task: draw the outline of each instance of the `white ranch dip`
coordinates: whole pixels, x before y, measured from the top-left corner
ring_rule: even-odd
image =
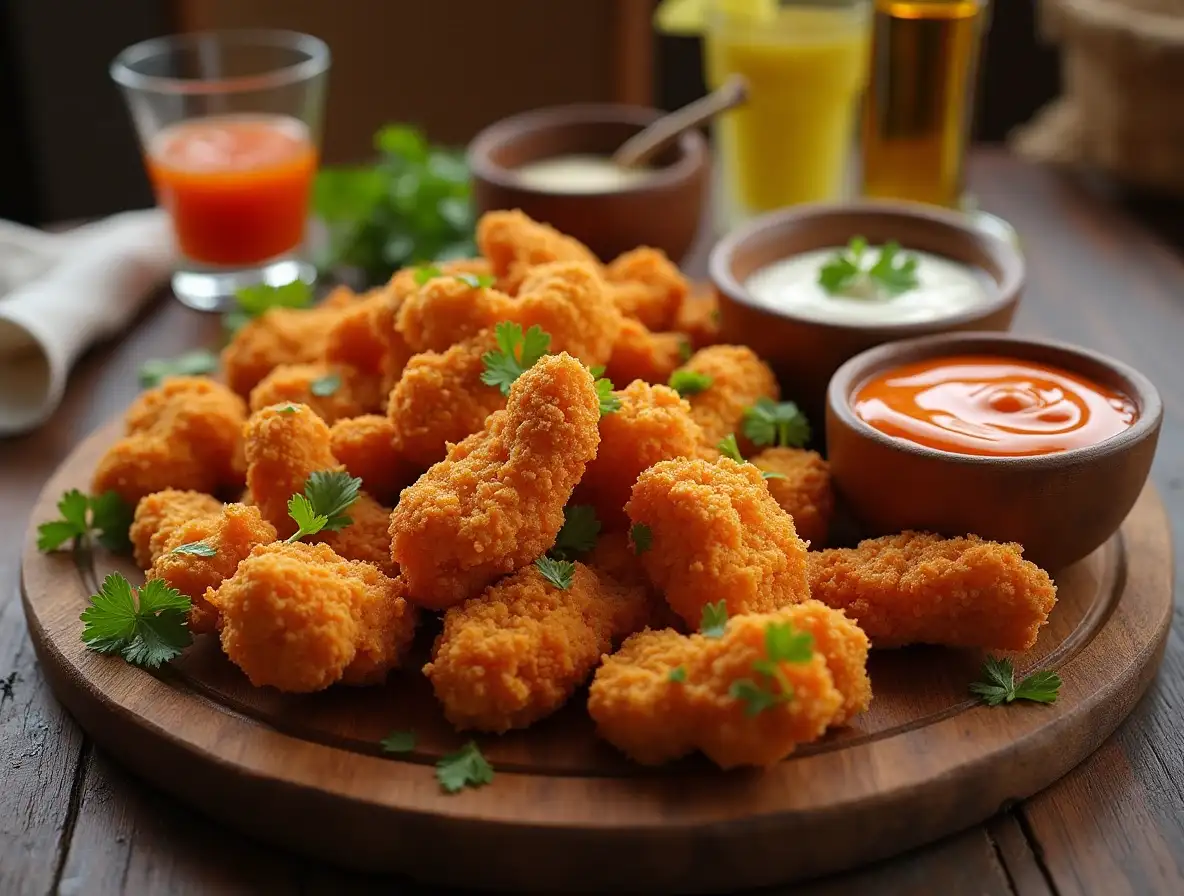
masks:
[[[832,295],[819,284],[819,271],[843,246],[806,252],[775,262],[752,273],[744,284],[748,292],[762,305],[816,321],[849,324],[876,324],[926,322],[954,315],[987,301],[990,282],[985,274],[977,269],[922,251],[904,250],[904,254],[917,257],[917,286],[895,296],[878,293],[867,295]],[[877,257],[881,247],[869,247],[868,252]]]
[[[637,185],[648,177],[650,170],[643,168],[625,168],[615,164],[609,157],[590,155],[566,155],[531,162],[514,169],[519,179],[532,188],[549,192],[573,194],[621,191]]]

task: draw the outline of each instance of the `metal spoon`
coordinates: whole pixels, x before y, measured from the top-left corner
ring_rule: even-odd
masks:
[[[715,91],[681,108],[662,117],[623,143],[611,156],[612,161],[620,167],[629,168],[641,166],[684,132],[705,122],[720,113],[742,104],[747,99],[747,85],[742,76],[734,75]]]

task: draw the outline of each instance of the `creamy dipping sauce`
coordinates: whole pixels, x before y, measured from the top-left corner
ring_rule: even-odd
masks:
[[[744,284],[749,293],[761,304],[771,309],[787,311],[801,317],[824,322],[855,324],[915,323],[931,321],[955,315],[986,302],[990,297],[993,285],[984,272],[937,255],[906,249],[906,254],[917,259],[917,286],[894,296],[872,292],[850,295],[829,293],[819,283],[820,269],[844,247],[835,247],[805,252],[773,263],[752,273]],[[869,252],[875,255],[881,247],[869,247]]]
[[[590,155],[566,155],[530,162],[513,170],[519,179],[530,187],[550,192],[573,194],[620,191],[635,187],[650,176],[652,170],[644,168],[624,168],[614,163],[609,157]]]

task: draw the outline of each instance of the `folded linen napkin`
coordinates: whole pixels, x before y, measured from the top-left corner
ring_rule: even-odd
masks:
[[[42,424],[59,405],[70,369],[86,347],[123,327],[158,285],[169,276],[176,257],[171,229],[164,211],[152,209],[123,213],[61,234],[51,234],[8,222],[0,222],[0,437],[28,431]]]

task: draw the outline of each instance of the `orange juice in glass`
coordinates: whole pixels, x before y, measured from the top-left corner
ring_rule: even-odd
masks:
[[[760,213],[797,203],[837,199],[844,195],[860,97],[867,81],[871,9],[867,0],[708,0],[705,34],[705,59],[707,84],[713,90],[731,75],[741,74],[748,83],[748,100],[743,107],[725,114],[716,124],[716,143],[722,178],[721,211],[728,225]]]
[[[173,290],[183,303],[206,311],[232,307],[236,290],[259,282],[278,286],[296,279],[312,280],[316,271],[301,255],[318,155],[317,148],[329,54],[323,42],[307,35],[278,31],[229,31],[156,38],[128,48],[112,63],[111,75],[124,90],[143,148],[147,170],[160,205],[169,213],[181,260],[173,278]]]

